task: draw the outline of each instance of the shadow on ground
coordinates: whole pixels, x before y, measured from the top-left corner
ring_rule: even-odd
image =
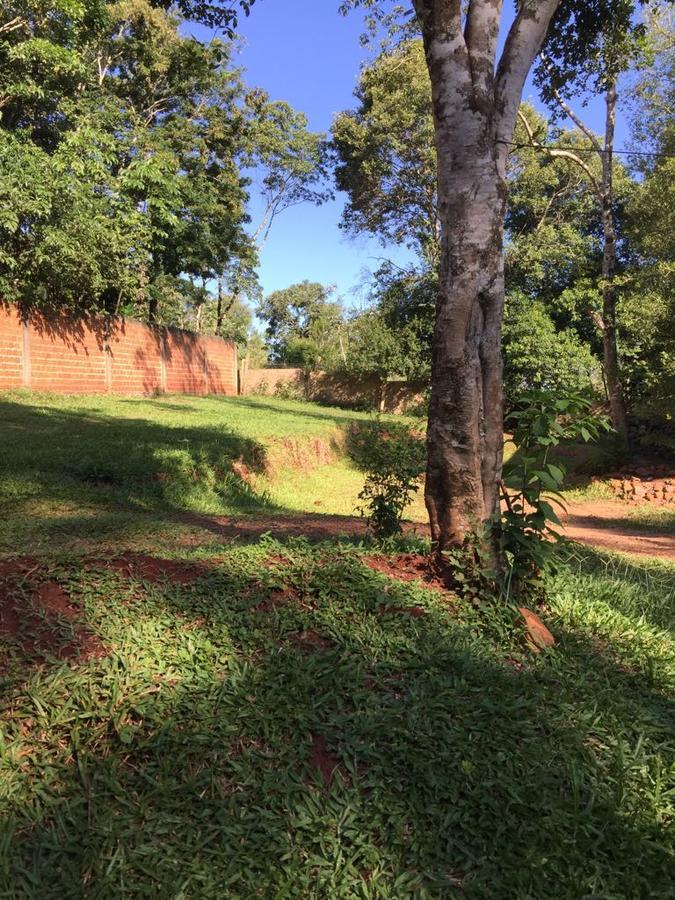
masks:
[[[514,668],[500,627],[468,608],[458,610],[417,587],[390,582],[343,549],[263,544],[207,562],[204,576],[188,584],[140,579],[79,563],[50,573],[62,579],[111,654],[83,670],[62,665],[35,670],[19,657],[5,680],[11,723],[6,733],[9,815],[4,820],[2,876],[17,896],[132,896],[491,897],[669,896],[672,859],[657,813],[654,786],[670,735],[673,709],[657,684],[586,634],[557,626],[558,650]],[[404,614],[413,603],[425,608],[420,618]]]

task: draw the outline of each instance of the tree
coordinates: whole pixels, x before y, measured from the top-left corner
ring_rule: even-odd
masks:
[[[614,17],[607,20],[599,31],[594,55],[575,57],[572,67],[564,58],[550,59],[543,53],[537,73],[538,82],[548,100],[573,122],[578,131],[588,142],[588,146],[578,151],[572,148],[558,149],[544,148],[549,155],[571,159],[584,174],[596,198],[600,213],[604,238],[601,269],[602,310],[595,317],[603,339],[603,364],[612,424],[624,447],[628,445],[628,425],[617,343],[617,293],[616,280],[618,240],[614,191],[614,164],[613,160],[618,77],[636,56],[643,27],[632,23],[630,4],[623,4]],[[573,109],[569,101],[574,94],[586,89],[590,79],[603,94],[605,106],[605,123],[603,139],[599,139],[593,131]],[[597,157],[601,173],[594,172],[588,157],[588,150]],[[521,117],[532,143],[537,142],[531,127],[521,110]],[[560,15],[565,17],[564,3]]]
[[[428,459],[425,495],[433,540],[438,551],[463,542],[472,530],[488,528],[497,516],[502,444],[502,388],[501,329],[504,297],[503,232],[507,195],[506,162],[526,77],[544,43],[556,9],[565,6],[567,18],[560,18],[562,26],[584,29],[570,52],[558,30],[552,36],[558,41],[554,55],[574,67],[596,49],[598,30],[614,12],[611,4],[595,0],[583,4],[580,0],[522,0],[507,33],[502,52],[498,53],[502,4],[497,0],[473,0],[466,6],[458,0],[414,0],[413,5],[422,34],[432,90],[438,170],[438,202],[441,231],[438,299],[432,358],[432,380],[427,439]],[[376,11],[380,5],[373,0],[366,4]]]
[[[362,312],[350,323],[348,348],[344,362],[345,370],[358,376],[376,378],[379,383],[379,410],[383,412],[385,404],[385,392],[387,380],[393,376],[402,374],[403,362],[398,334],[389,327],[378,310]]]
[[[307,370],[332,367],[341,353],[341,334],[344,318],[343,310],[339,301],[330,300],[335,289],[305,281],[271,293],[260,302],[257,313],[260,318],[267,321],[266,335],[273,362],[299,366]]]
[[[368,232],[377,236],[382,242],[405,245],[415,250],[426,265],[434,267],[437,263],[439,227],[436,188],[436,161],[430,87],[422,43],[418,40],[408,40],[391,52],[385,52],[362,71],[355,94],[358,104],[357,109],[340,113],[333,122],[332,133],[336,186],[348,196],[341,227],[351,233]]]
[[[562,329],[557,327],[542,301],[532,299],[514,291],[506,295],[503,343],[504,349],[504,393],[508,406],[513,407],[522,395],[534,389],[558,393],[563,397],[573,394],[588,393],[600,380],[599,364],[588,346],[581,341],[577,333],[572,328]]]
[[[433,542],[439,552],[462,542],[471,531],[489,525],[497,515],[502,443],[502,371],[500,338],[504,291],[502,240],[506,195],[506,161],[508,145],[512,137],[525,78],[543,42],[558,0],[524,4],[511,26],[500,60],[497,55],[501,2],[471,2],[465,17],[459,0],[416,0],[413,5],[422,31],[426,61],[431,81],[438,171],[438,199],[441,239],[436,323],[433,342],[431,388],[427,441],[428,460],[425,495]]]
[[[624,326],[623,352],[628,391],[632,400],[649,401],[652,407],[671,410],[675,393],[675,202],[675,42],[672,7],[662,2],[648,7],[646,17],[646,55],[648,63],[640,69],[631,91],[633,103],[632,131],[639,148],[647,151],[646,155],[635,157],[633,163],[643,176],[634,189],[627,207],[627,231],[636,255],[627,286],[620,299],[620,321]]]
[[[306,202],[320,204],[330,198],[330,192],[324,189],[324,135],[307,130],[307,116],[293,110],[290,105],[282,101],[271,101],[266,92],[256,88],[248,92],[245,97],[246,124],[243,139],[246,149],[243,159],[243,165],[259,176],[260,195],[263,202],[263,212],[252,236],[257,248],[263,248],[276,217],[290,207]]]
[[[4,163],[0,178],[0,198],[5,202],[0,222],[0,288],[4,300],[134,315],[158,323],[189,319],[196,328],[204,325],[213,299],[202,285],[217,280],[216,331],[222,331],[230,307],[257,296],[255,270],[259,249],[275,216],[288,206],[308,199],[322,201],[322,136],[308,131],[305,116],[243,83],[241,73],[231,66],[231,44],[215,39],[206,44],[180,34],[182,21],[168,4],[146,0],[29,1],[4,3],[5,21],[0,20],[0,155]],[[253,235],[246,209],[250,170],[260,175],[269,209]],[[221,16],[220,24],[233,23],[237,4],[186,2],[177,5],[194,16]]]

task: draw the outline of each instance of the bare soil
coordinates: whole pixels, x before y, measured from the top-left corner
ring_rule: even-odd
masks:
[[[675,536],[671,531],[647,532],[638,528],[626,517],[627,505],[617,501],[592,501],[584,503],[569,504],[564,520],[562,533],[572,540],[606,550],[675,560]],[[274,537],[303,536],[310,540],[319,541],[341,536],[359,537],[366,536],[367,528],[364,519],[357,517],[314,514],[299,514],[291,516],[272,516],[237,519],[227,517],[189,516],[182,520],[203,528],[221,537],[246,541],[255,540],[265,533],[271,533]],[[398,573],[386,572],[402,580],[419,578],[434,587],[434,577],[428,578],[427,573],[410,570],[405,563],[396,566]],[[404,530],[408,533],[417,533],[428,536],[428,526],[417,523],[405,523]],[[371,565],[377,569],[378,563]]]
[[[109,559],[97,560],[90,564],[94,567],[114,570],[126,577],[139,579],[152,583],[159,583],[167,580],[179,584],[187,584],[206,576],[212,571],[208,565],[155,557],[141,553],[127,551],[121,556]]]
[[[443,592],[447,592],[447,587],[441,574],[434,565],[432,560],[428,557],[412,553],[407,553],[394,556],[371,555],[361,558],[365,565],[374,570],[402,582],[420,581],[426,587]],[[392,607],[388,607],[386,611],[391,611]]]
[[[654,532],[646,532],[635,527],[626,516],[626,505],[616,501],[594,501],[589,503],[569,504],[566,513],[562,518],[564,527],[562,533],[572,540],[587,544],[604,550],[657,557],[675,560],[675,535],[672,531]]]
[[[328,749],[325,739],[322,735],[313,732],[310,736],[309,762],[311,767],[319,773],[327,784],[331,784],[336,773],[340,774],[344,777],[340,761],[337,756]]]
[[[107,652],[99,637],[91,631],[80,624],[81,611],[56,581],[39,581],[39,567],[34,560],[24,557],[19,559],[3,561],[0,570],[0,637],[19,647],[22,653],[36,662],[44,662],[48,657],[81,663],[93,658],[102,658]]]

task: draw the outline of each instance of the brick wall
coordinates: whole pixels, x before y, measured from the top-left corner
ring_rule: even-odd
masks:
[[[390,380],[383,384],[378,378],[357,376],[341,373],[313,372],[307,382],[301,368],[285,368],[249,369],[244,365],[241,371],[240,393],[273,395],[291,389],[310,400],[337,406],[400,413],[413,409],[424,402],[426,386],[423,382],[416,383],[399,380]]]
[[[228,341],[171,328],[152,327],[130,319],[110,319],[95,316],[75,317],[64,315],[33,315],[23,321],[14,307],[0,304],[0,390],[21,387],[60,393],[109,393],[139,395],[162,391],[174,393],[237,395],[237,370],[236,347]]]

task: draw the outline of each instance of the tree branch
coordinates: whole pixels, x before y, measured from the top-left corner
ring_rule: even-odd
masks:
[[[503,5],[502,0],[470,0],[466,20],[464,32],[465,40],[469,53],[472,77],[474,88],[479,88],[487,92],[492,92],[494,81],[494,67],[499,27]]]
[[[598,199],[602,202],[603,192],[601,187],[591,169],[585,161],[577,154],[572,150],[548,147],[544,144],[534,138],[534,134],[530,124],[520,108],[518,111],[518,117],[523,124],[527,133],[531,146],[544,152],[550,157],[570,159],[584,171]]]
[[[7,22],[0,25],[0,33],[7,33],[18,29],[27,25],[28,24],[27,20],[19,16],[17,16]]]
[[[501,161],[505,165],[508,143],[512,137],[525,81],[535,59],[540,50],[546,36],[550,22],[561,0],[523,0],[518,14],[509,31],[496,74],[495,95],[497,115],[496,137],[499,144]]]
[[[593,132],[574,111],[555,88],[552,89],[553,96],[560,107],[575,125],[589,140],[593,145],[594,149],[599,153],[602,153],[602,148],[596,136]],[[548,63],[544,53],[540,54],[543,64],[549,69]]]

